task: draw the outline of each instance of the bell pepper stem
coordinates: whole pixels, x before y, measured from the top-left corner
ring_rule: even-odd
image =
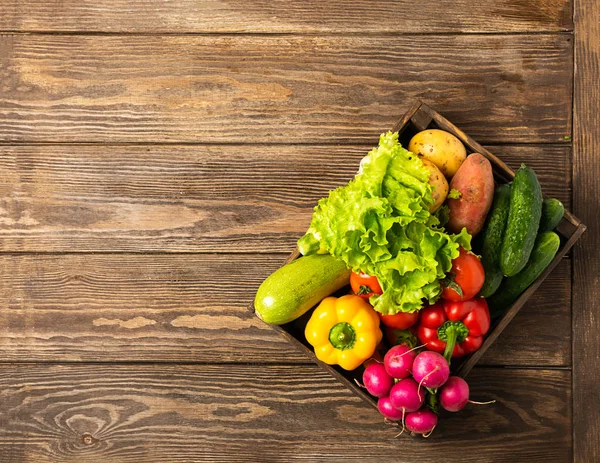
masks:
[[[452,352],[454,352],[454,347],[456,343],[456,330],[452,328],[450,328],[450,329],[446,331],[448,338],[446,342],[446,348],[444,351],[444,357],[448,363],[449,366],[452,358]]]
[[[451,357],[457,340],[458,334],[455,328],[451,326],[446,330],[447,336],[446,347],[443,355],[450,366],[451,361]]]
[[[337,349],[342,350],[349,349],[353,347],[356,339],[356,333],[353,327],[349,324],[345,322],[340,322],[333,326],[330,331],[329,336],[329,340],[333,347]]]
[[[446,321],[443,325],[438,328],[438,338],[446,342],[446,347],[443,355],[446,360],[450,364],[453,351],[456,344],[464,341],[464,339],[469,335],[469,330],[463,322],[459,321]]]

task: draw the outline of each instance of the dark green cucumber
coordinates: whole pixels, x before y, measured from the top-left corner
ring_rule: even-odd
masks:
[[[554,229],[562,219],[564,215],[564,207],[562,203],[557,199],[553,198],[548,198],[543,201],[542,206],[542,212],[539,229],[539,232],[550,231]]]
[[[481,259],[485,272],[485,281],[478,295],[487,298],[493,294],[498,288],[503,278],[503,274],[499,267],[500,255],[500,251],[508,217],[510,205],[510,184],[504,184],[495,189],[492,207],[482,233],[483,239],[481,250]]]
[[[269,276],[261,285],[257,291],[254,304],[256,315],[267,323],[278,325],[289,323],[304,314],[323,299],[336,291],[349,284],[350,271],[344,262],[328,254],[315,254],[301,257],[282,267]]]
[[[542,232],[537,238],[529,260],[526,266],[517,274],[504,280],[494,295],[487,300],[493,318],[502,314],[542,273],[551,262],[555,256],[560,246],[560,238],[555,232]]]
[[[523,164],[516,174],[512,183],[510,193],[510,208],[500,254],[500,268],[505,276],[512,276],[520,272],[527,263],[535,242],[539,226],[542,206],[542,194],[540,184],[534,171]]]

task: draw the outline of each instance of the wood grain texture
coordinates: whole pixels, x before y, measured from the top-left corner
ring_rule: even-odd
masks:
[[[598,121],[600,110],[600,22],[600,3],[595,1],[576,0],[574,14],[577,30],[575,45],[576,67],[575,77],[573,143],[573,177],[574,211],[589,228],[574,250],[573,303],[573,404],[575,416],[574,421],[574,462],[598,461],[600,457],[600,389],[598,385],[600,380],[600,302],[598,298],[600,291],[600,224],[599,209],[600,175],[600,131]]]
[[[398,428],[386,426],[376,411],[346,390],[335,380],[314,366],[299,369],[291,366],[218,366],[132,365],[124,366],[73,365],[67,366],[5,365],[0,368],[0,395],[3,404],[0,416],[0,457],[5,463],[36,462],[135,462],[194,461],[201,462],[366,461],[398,462],[445,461],[493,462],[566,461],[571,453],[569,371],[476,369],[469,379],[473,397],[497,400],[495,404],[484,406],[469,405],[463,412],[444,417],[430,440],[405,438],[394,439]]]
[[[278,267],[283,259],[281,255],[252,256],[204,255],[200,256],[130,255],[79,255],[9,256],[0,256],[0,289],[3,296],[0,313],[0,346],[4,359],[71,361],[85,360],[104,361],[137,360],[227,362],[307,362],[306,357],[298,354],[266,325],[246,309],[261,281]]]
[[[397,33],[474,32],[502,32],[559,31],[572,30],[571,0],[485,0],[474,2],[463,0],[441,0],[416,4],[408,1],[326,0],[279,1],[261,0],[242,1],[230,0],[201,1],[197,0],[162,1],[150,0],[79,0],[43,1],[4,0],[0,6],[0,30],[34,32],[39,31],[169,33],[195,33],[267,32],[280,33],[343,32],[393,32]]]
[[[123,146],[0,146],[0,251],[55,252],[123,251],[146,252],[289,252],[308,226],[314,206],[329,190],[345,184],[356,173],[360,161],[371,146]],[[570,205],[571,178],[570,147],[557,145],[512,145],[488,147],[514,169],[524,162],[536,170],[546,193]]]
[[[495,365],[512,364],[511,359],[518,358],[518,364],[534,365],[542,359],[544,364],[556,366],[571,366],[571,347],[569,343],[565,343],[564,334],[570,331],[571,307],[571,259],[564,258],[540,286],[490,348],[483,356],[478,364],[491,364]]]
[[[70,36],[0,35],[0,142],[217,142],[221,143],[294,142],[370,142],[392,125],[416,97],[430,103],[479,142],[562,142],[571,132],[572,37],[568,34],[484,35],[445,36],[267,36]]]
[[[3,361],[93,361],[224,362],[307,363],[307,358],[294,350],[290,344],[247,310],[260,283],[282,263],[286,256],[280,254],[266,255],[120,255],[0,255],[0,347]],[[484,364],[563,366],[570,364],[570,306],[569,263],[566,259],[547,280],[514,320],[509,329],[486,353]]]

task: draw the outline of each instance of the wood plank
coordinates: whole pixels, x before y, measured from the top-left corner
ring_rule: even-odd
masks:
[[[513,365],[513,358],[517,360],[517,365],[537,365],[540,361],[542,365],[563,366],[570,366],[572,361],[570,340],[571,306],[571,259],[565,258],[554,270],[542,284],[509,325],[500,335],[493,345],[483,356],[479,363],[495,365]]]
[[[406,437],[394,439],[397,428],[384,425],[377,412],[316,367],[266,366],[96,365],[3,365],[0,369],[1,406],[0,411],[0,457],[3,462],[112,462],[139,461],[150,462],[179,461],[215,462],[248,461],[335,461],[345,459],[397,461],[400,451],[403,461],[419,461],[426,450],[428,461],[462,461],[468,452],[468,462],[567,461],[571,454],[570,415],[570,371],[477,369],[469,379],[473,398],[497,400],[495,404],[484,406],[470,405],[460,413],[445,416],[429,440]]]
[[[260,282],[280,265],[283,259],[282,255],[256,256],[251,255],[231,256],[224,255],[182,256],[148,255],[96,255],[11,256],[1,255],[0,260],[0,289],[5,296],[0,304],[0,347],[3,351],[3,359],[70,361],[88,360],[97,361],[143,360],[166,361],[241,362],[307,362],[306,357],[298,354],[266,325],[246,310]]]
[[[282,263],[286,256],[280,254],[198,255],[0,255],[0,349],[3,361],[95,361],[99,362],[138,361],[306,363],[308,359],[247,310],[260,283]],[[503,365],[561,366],[570,365],[570,263],[566,259],[546,281],[501,337],[486,354],[482,364]]]
[[[416,97],[426,101],[480,142],[564,142],[571,126],[572,38],[570,34],[484,35],[354,36],[117,36],[5,35],[0,37],[0,62],[3,83],[0,87],[0,142],[118,142],[319,143],[372,142],[384,128],[390,128]]]
[[[600,133],[598,123],[598,115],[600,111],[600,22],[600,3],[595,1],[576,0],[574,14],[577,30],[575,41],[576,70],[574,83],[573,172],[574,213],[588,226],[588,230],[574,250],[573,307],[573,406],[575,411],[573,432],[574,436],[574,461],[597,461],[600,456],[600,389],[598,385],[600,378],[600,367],[598,361],[600,357],[600,302],[598,298],[600,291],[600,223],[598,204],[598,194],[600,190]]]
[[[4,0],[0,6],[0,30],[33,32],[40,31],[65,32],[204,33],[261,32],[285,33],[326,32],[380,32],[408,33],[463,32],[503,32],[558,31],[572,30],[571,0],[521,0],[484,0],[477,2],[462,0],[443,0],[416,4],[412,2],[387,0],[374,3],[366,0],[305,0],[301,2],[287,2],[264,0],[199,2],[195,0],[179,0],[175,2],[157,2],[153,0],[63,0],[59,2],[39,1]]]
[[[356,173],[360,160],[371,146],[131,146],[0,146],[0,168],[3,180],[0,184],[0,251],[54,252],[111,251],[156,252],[289,252],[308,226],[314,205],[333,188],[345,184]],[[570,203],[570,147],[557,145],[512,145],[488,147],[515,169],[524,161],[537,171],[545,192],[562,200],[567,207]]]

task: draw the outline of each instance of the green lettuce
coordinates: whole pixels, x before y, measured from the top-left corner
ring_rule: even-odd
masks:
[[[383,290],[383,295],[373,296],[370,300],[376,310],[384,314],[417,311],[423,307],[424,301],[434,304],[441,292],[441,281],[451,269],[451,261],[458,256],[459,245],[469,249],[471,236],[463,229],[459,235],[446,234],[436,215],[429,214],[428,206],[433,203],[431,187],[428,183],[429,172],[418,157],[403,148],[398,141],[398,133],[389,132],[381,135],[378,147],[373,149],[361,162],[359,173],[347,185],[331,191],[328,197],[321,199],[315,209],[309,230],[297,243],[301,253],[326,252],[340,258],[354,271],[360,271],[377,277]]]

